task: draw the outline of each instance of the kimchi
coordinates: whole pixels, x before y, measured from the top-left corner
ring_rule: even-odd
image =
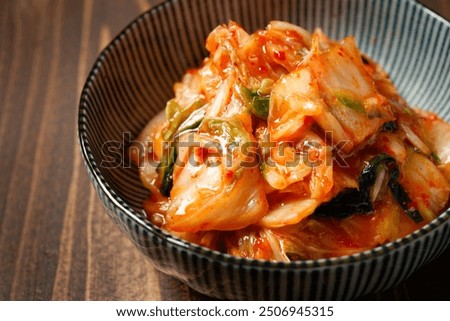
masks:
[[[150,221],[178,237],[212,249],[247,258],[283,261],[314,259],[348,255],[369,249],[405,236],[433,220],[447,208],[450,189],[450,126],[433,113],[411,108],[399,95],[388,75],[373,61],[358,50],[353,36],[339,41],[330,40],[320,29],[312,33],[289,23],[274,20],[263,30],[250,34],[235,22],[218,26],[207,38],[206,45],[209,55],[198,69],[188,70],[180,82],[174,85],[175,97],[167,102],[164,113],[151,120],[130,149],[131,158],[138,165],[142,182],[151,192],[143,207]]]

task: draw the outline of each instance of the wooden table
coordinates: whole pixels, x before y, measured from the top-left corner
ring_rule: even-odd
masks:
[[[54,0],[0,0],[0,262],[0,300],[195,300],[210,299],[189,289],[180,282],[155,270],[120,231],[116,228],[105,214],[84,169],[76,136],[77,105],[84,81],[100,50],[133,18],[160,1],[156,0]],[[450,299],[450,248],[439,259],[423,268],[395,289],[362,299]],[[432,8],[450,20],[450,0],[423,1]]]

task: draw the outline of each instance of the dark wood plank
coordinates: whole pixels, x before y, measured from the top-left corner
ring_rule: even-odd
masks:
[[[51,50],[50,42],[44,43],[43,39],[50,26],[44,15],[46,9],[44,6],[35,11],[27,11],[24,5],[11,6],[9,30],[13,32],[12,42],[9,44],[10,64],[6,85],[1,124],[1,138],[0,147],[5,154],[0,165],[2,174],[1,207],[0,252],[4,255],[0,255],[0,274],[3,278],[1,290],[3,297],[8,297],[13,291],[12,287],[16,273],[19,249],[23,247],[26,212],[30,209],[29,203],[31,191],[31,187],[37,150],[36,146],[40,128],[43,111],[41,107],[45,101],[45,90],[47,86],[49,75],[48,69],[43,66],[50,62],[44,54],[44,50]],[[27,22],[32,20],[35,24],[35,32],[25,37]],[[35,280],[31,276],[20,281]],[[35,44],[40,42],[41,46],[35,46]]]
[[[423,4],[424,5],[428,8],[437,13],[448,20],[450,20],[450,1],[446,0],[418,0],[418,2]]]
[[[109,220],[104,211],[92,188],[87,191],[79,186],[90,186],[78,154],[74,157],[77,165],[73,173],[74,181],[71,187],[72,192],[66,210],[66,218],[61,237],[61,251],[58,264],[58,269],[51,299],[127,300],[140,299],[159,299],[159,285],[155,270],[148,264],[146,260]],[[149,5],[143,2],[135,3],[128,1],[117,2],[115,7],[110,5],[105,1],[85,1],[83,8],[82,34],[80,56],[80,68],[78,74],[78,91],[80,91],[89,70],[99,51],[107,45],[114,35],[120,31],[125,25],[139,13],[148,9]]]
[[[56,262],[55,258],[58,254],[59,245],[56,241],[59,237],[70,178],[67,174],[72,162],[73,142],[75,135],[73,129],[73,109],[69,108],[71,101],[76,99],[76,85],[64,79],[66,75],[76,72],[76,64],[64,64],[66,60],[77,60],[72,51],[63,52],[62,48],[79,44],[76,29],[80,24],[75,20],[79,15],[72,16],[63,10],[74,10],[65,6],[70,2],[59,1],[56,5],[50,2],[42,2],[39,10],[30,10],[25,6],[20,7],[21,22],[25,27],[31,19],[37,22],[37,35],[44,39],[27,39],[25,30],[20,34],[24,39],[23,55],[34,53],[26,47],[37,41],[43,46],[35,46],[36,50],[42,50],[27,61],[32,61],[31,72],[38,68],[48,71],[48,76],[42,80],[39,73],[28,76],[24,74],[18,74],[31,82],[28,93],[19,92],[17,96],[26,97],[24,117],[20,131],[17,153],[13,164],[11,184],[9,188],[10,196],[4,214],[4,220],[17,218],[19,213],[22,217],[22,230],[11,238],[20,236],[17,244],[14,274],[11,279],[11,299],[44,299],[51,296],[51,287],[54,277]],[[65,28],[74,29],[73,37],[63,36]],[[42,95],[40,109],[34,99]],[[27,196],[22,194],[24,189],[30,190]],[[57,94],[63,91],[67,93],[63,96]],[[8,236],[10,230],[1,236]],[[43,88],[37,88],[42,83]],[[29,153],[30,148],[35,150]]]

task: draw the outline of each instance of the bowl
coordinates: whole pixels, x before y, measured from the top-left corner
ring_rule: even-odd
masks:
[[[207,35],[219,24],[234,20],[251,32],[265,27],[270,20],[286,20],[312,31],[316,27],[321,27],[332,39],[340,39],[347,35],[354,35],[360,49],[379,63],[388,71],[401,94],[411,105],[434,111],[447,121],[450,121],[450,86],[449,39],[450,23],[414,1],[391,0],[377,1],[371,0],[349,1],[322,0],[314,1],[298,0],[268,1],[250,0],[232,1],[210,0],[203,1],[172,0],[157,6],[132,21],[101,53],[91,71],[83,90],[79,107],[78,134],[84,161],[91,180],[110,217],[136,245],[157,269],[179,279],[198,292],[221,299],[248,300],[336,300],[351,299],[393,287],[445,250],[450,242],[450,223],[448,210],[429,224],[404,238],[355,255],[317,260],[308,260],[285,263],[240,258],[210,250],[177,238],[151,224],[142,210],[142,203],[149,193],[141,184],[137,170],[124,155],[124,151],[149,120],[159,112],[173,95],[172,85],[190,68],[198,66],[207,54],[204,45]]]

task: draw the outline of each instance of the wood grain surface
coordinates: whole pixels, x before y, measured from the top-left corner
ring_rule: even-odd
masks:
[[[189,289],[180,282],[155,270],[126,237],[116,228],[105,214],[84,169],[76,135],[77,107],[81,90],[88,73],[101,49],[134,18],[161,1],[149,0],[0,0],[0,264],[0,300],[204,300],[208,298]],[[393,290],[361,299],[401,300],[414,299],[450,300],[450,248],[438,260],[424,267]],[[450,0],[423,1],[426,5],[450,20]]]

